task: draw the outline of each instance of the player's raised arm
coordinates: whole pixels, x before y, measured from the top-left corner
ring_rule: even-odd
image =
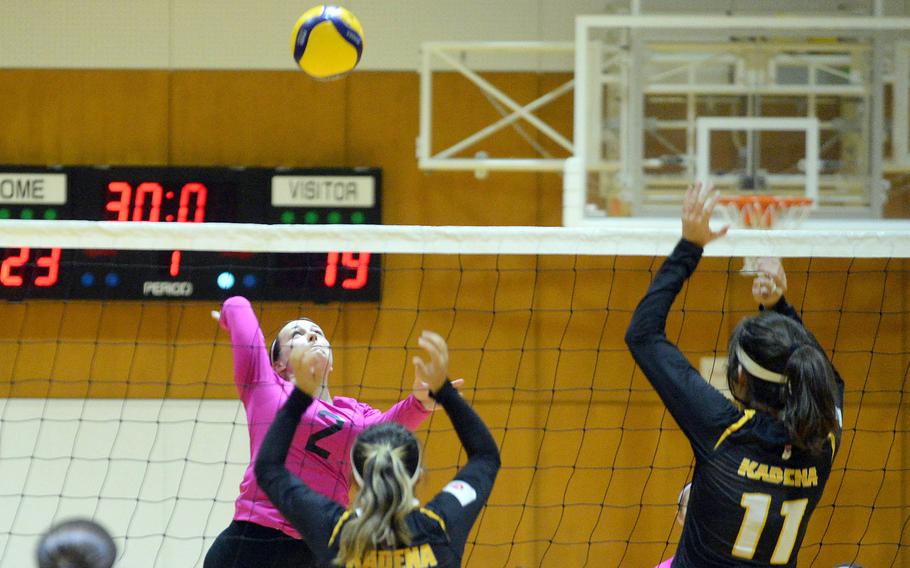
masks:
[[[426,333],[421,338],[421,344],[430,356],[429,362],[415,357],[414,362],[418,380],[426,386],[434,398],[446,411],[468,456],[468,462],[429,504],[428,508],[438,513],[445,522],[452,547],[461,554],[468,535],[478,515],[489,498],[501,463],[499,451],[495,441],[483,421],[446,378],[444,358],[447,362],[445,343],[439,335]]]
[[[741,413],[724,397],[704,380],[675,345],[665,335],[665,326],[669,310],[684,283],[696,268],[704,246],[726,233],[726,227],[714,232],[708,224],[718,195],[712,189],[696,184],[687,191],[684,204],[682,238],[658,271],[648,290],[636,309],[626,334],[626,342],[634,358],[694,447],[701,452],[710,451],[720,435]]]
[[[795,321],[807,331],[813,343],[821,347],[804,323],[801,317],[794,307],[785,299],[788,288],[787,276],[780,258],[767,257],[758,259],[756,266],[756,274],[753,280],[752,290],[753,298],[762,310],[772,310]],[[832,362],[831,367],[836,388],[835,393],[835,402],[838,414],[838,433],[842,424],[842,417],[845,383]]]
[[[271,380],[273,376],[271,366],[262,331],[258,320],[250,303],[245,297],[235,296],[225,300],[220,311],[213,311],[212,315],[218,322],[220,326],[230,334],[234,366],[234,380],[239,388],[245,385],[263,380]]]
[[[364,409],[364,425],[369,426],[385,422],[396,422],[413,431],[419,427],[431,412],[441,410],[442,406],[434,401],[431,392],[423,382],[419,373],[415,373],[412,393],[384,412],[374,409],[365,403],[361,403]],[[456,392],[464,386],[464,379],[455,379],[450,381]]]
[[[301,339],[299,348],[292,347],[289,360],[297,387],[275,418],[258,453],[255,466],[256,477],[260,486],[278,510],[300,533],[315,556],[322,561],[330,560],[332,555],[327,548],[331,530],[343,511],[343,507],[315,491],[286,468],[285,462],[298,425],[302,416],[322,388],[329,361],[326,351],[312,349]]]

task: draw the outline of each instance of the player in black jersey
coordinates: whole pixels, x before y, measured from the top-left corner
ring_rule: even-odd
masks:
[[[843,383],[814,337],[805,329],[799,316],[783,297],[787,279],[777,260],[765,259],[753,284],[753,293],[764,311],[739,323],[730,340],[727,376],[731,392],[743,408],[738,408],[705,381],[664,333],[668,311],[687,278],[695,271],[705,245],[726,233],[726,228],[714,233],[708,225],[718,194],[697,184],[687,192],[684,203],[683,237],[658,272],[634,314],[625,339],[635,359],[691,443],[696,460],[687,514],[673,567],[796,566],[797,554],[810,517],[820,498],[840,441]]]
[[[324,365],[318,358],[324,356],[318,351],[291,348],[290,361],[298,386],[276,416],[256,459],[255,473],[261,487],[275,506],[303,537],[322,566],[332,565],[358,568],[391,566],[426,567],[459,567],[468,534],[491,491],[500,463],[498,449],[486,426],[446,378],[448,356],[446,343],[438,334],[424,331],[419,341],[430,359],[413,358],[417,376],[447,413],[468,456],[468,462],[445,488],[422,508],[414,496],[414,486],[421,472],[419,444],[413,434],[397,424],[387,423],[368,428],[359,435],[351,452],[354,477],[360,486],[349,510],[311,489],[284,466],[288,450],[301,416],[310,404],[321,382],[316,370]]]

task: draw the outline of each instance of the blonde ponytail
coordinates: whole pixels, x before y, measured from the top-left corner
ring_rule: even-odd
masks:
[[[414,444],[395,445],[392,439],[379,440],[369,443],[359,440],[354,449],[354,468],[360,479],[361,487],[352,504],[355,514],[341,529],[338,554],[334,563],[341,566],[360,563],[366,554],[377,549],[392,549],[410,545],[411,535],[406,522],[407,515],[415,508],[414,486],[414,472],[409,470],[407,462],[412,462],[410,454],[416,451],[416,441],[410,433],[405,431]]]

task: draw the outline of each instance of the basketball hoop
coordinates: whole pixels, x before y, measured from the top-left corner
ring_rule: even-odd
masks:
[[[799,226],[807,216],[813,203],[813,199],[805,197],[758,195],[742,195],[731,197],[718,197],[719,210],[729,224],[734,227],[748,229],[793,229]],[[747,257],[744,261],[742,273],[749,275],[756,273],[757,258]]]
[[[757,229],[790,229],[798,227],[806,217],[813,203],[811,198],[805,197],[756,195],[743,195],[732,197],[718,197],[718,203],[722,214],[731,225],[738,228]]]

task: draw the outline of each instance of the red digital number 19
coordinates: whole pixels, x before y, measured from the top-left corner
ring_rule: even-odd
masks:
[[[341,284],[342,288],[354,290],[363,288],[367,284],[370,255],[370,252],[360,252],[355,259],[355,253],[349,252],[340,253],[331,251],[328,255],[324,278],[325,287],[333,287],[337,284],[339,256],[343,267],[356,271],[354,277],[344,279]]]

